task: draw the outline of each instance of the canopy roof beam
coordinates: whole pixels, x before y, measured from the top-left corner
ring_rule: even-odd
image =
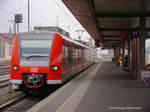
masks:
[[[105,17],[109,17],[107,18],[114,17],[125,18],[125,17],[129,18],[130,17],[150,17],[150,12],[146,12],[142,13],[96,13],[96,16],[100,18]]]

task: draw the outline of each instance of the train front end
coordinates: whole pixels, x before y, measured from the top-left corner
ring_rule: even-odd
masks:
[[[15,39],[13,48],[11,64],[11,81],[13,89],[17,90],[26,91],[40,89],[47,86],[51,84],[56,84],[61,83],[61,48],[61,43],[62,39],[57,35],[54,33],[41,33],[37,32],[35,33],[22,33],[17,35]],[[60,45],[56,46],[58,45],[55,43],[60,43]]]

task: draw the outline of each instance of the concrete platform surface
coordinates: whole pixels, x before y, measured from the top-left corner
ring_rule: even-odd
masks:
[[[58,90],[28,111],[29,112],[150,112],[150,88],[148,88],[140,86],[140,85],[139,81],[132,79],[132,74],[130,74],[121,70],[121,68],[116,67],[115,63],[109,62],[103,62],[102,64],[100,63],[94,65],[66,84]]]

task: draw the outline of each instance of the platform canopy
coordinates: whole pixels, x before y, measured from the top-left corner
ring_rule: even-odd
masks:
[[[146,27],[150,27],[150,21],[148,21],[148,20],[150,16],[150,0],[62,0],[72,13],[83,26],[89,33],[95,41],[100,43],[106,48],[112,48],[120,43],[120,41],[126,37],[127,37],[129,31],[133,30],[132,31],[136,30],[139,26],[139,17],[145,16],[147,20],[146,23]]]

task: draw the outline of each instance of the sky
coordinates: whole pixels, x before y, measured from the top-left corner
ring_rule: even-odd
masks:
[[[57,15],[58,17],[58,26],[62,28],[69,32],[70,32],[72,38],[77,38],[77,34],[76,30],[85,30],[80,24],[66,7],[61,0],[30,0],[30,29],[33,30],[33,27],[36,26],[56,26],[57,24]],[[24,32],[27,31],[28,25],[28,0],[0,0],[0,32],[8,32],[10,28],[13,32],[13,26],[14,14],[23,14],[23,23],[20,24],[19,30],[20,32]],[[84,41],[86,38],[90,38],[90,35],[86,32],[84,32],[82,37]]]
[[[80,24],[66,7],[61,0],[30,0],[30,29],[33,30],[34,26],[56,26],[57,24],[57,17],[58,15],[59,26],[69,32],[70,32],[72,38],[77,38],[77,34],[76,30],[85,30]],[[13,26],[14,14],[23,14],[23,23],[20,24],[20,32],[23,32],[27,31],[28,25],[28,5],[27,1],[29,0],[0,0],[0,33],[7,32],[8,32],[11,27],[12,32],[13,30]],[[84,40],[88,41],[88,39],[86,38],[90,38],[90,35],[86,32],[84,32],[82,38],[82,40]],[[150,49],[150,40],[147,40],[146,43],[146,48],[149,49]]]

